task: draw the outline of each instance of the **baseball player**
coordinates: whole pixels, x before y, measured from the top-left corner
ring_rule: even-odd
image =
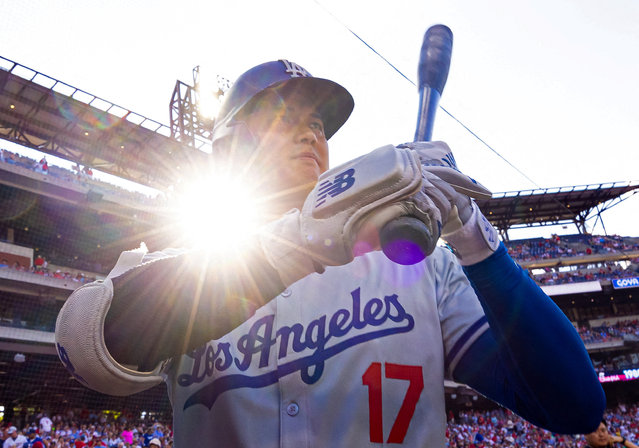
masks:
[[[145,248],[124,252],[106,279],[79,288],[69,297],[56,322],[56,346],[62,362],[80,382],[105,394],[132,394],[166,381],[173,408],[175,446],[266,447],[375,446],[386,443],[431,447],[445,446],[444,378],[467,384],[539,426],[561,433],[586,433],[596,429],[605,408],[605,397],[579,335],[560,310],[508,256],[496,233],[469,196],[486,189],[458,171],[448,147],[443,142],[383,146],[346,164],[329,169],[327,140],[345,123],[354,105],[351,95],[336,82],[314,77],[297,64],[282,59],[258,65],[241,75],[226,95],[214,129],[213,143],[215,160],[258,189],[272,214],[252,240],[227,257],[209,258],[204,250],[146,253]],[[425,248],[426,260],[410,266],[390,262],[380,250],[376,235],[383,226],[403,215],[420,219],[434,236],[442,235],[454,250],[431,246]],[[218,219],[234,219],[221,210]]]

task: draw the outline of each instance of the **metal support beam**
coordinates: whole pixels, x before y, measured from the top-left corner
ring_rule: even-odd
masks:
[[[181,142],[190,146],[199,148],[202,140],[210,143],[214,124],[213,119],[204,117],[200,112],[200,102],[202,93],[200,91],[200,76],[199,65],[193,69],[193,85],[191,86],[177,79],[172,95],[169,109],[170,115],[171,137]],[[216,78],[217,86],[217,92],[207,92],[219,99],[230,87],[231,83],[226,79],[218,75]]]

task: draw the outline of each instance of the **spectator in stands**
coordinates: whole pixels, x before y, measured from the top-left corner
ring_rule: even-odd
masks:
[[[107,441],[108,440],[98,437],[97,437],[93,439],[91,445],[89,446],[92,446],[96,448],[108,448]]]
[[[162,439],[164,436],[162,425],[160,424],[156,421],[153,426],[154,428],[153,437],[155,438]]]
[[[75,448],[83,448],[88,446],[87,442],[87,438],[83,433],[79,438],[75,440],[74,445]]]
[[[49,169],[48,164],[46,157],[44,157],[36,164],[34,164],[34,168],[36,172],[43,174],[48,174]]]
[[[144,446],[147,447],[149,446],[151,440],[154,438],[153,433],[153,427],[149,427],[146,431],[143,436],[144,440]]]
[[[151,439],[148,446],[150,447],[148,448],[161,448],[162,446],[160,441],[158,438],[154,438],[152,439]]]
[[[107,442],[109,447],[117,447],[122,441],[123,440],[119,437],[112,431],[108,431],[108,440]]]
[[[122,440],[123,439],[126,444],[131,445],[133,442],[133,433],[130,426],[128,426],[122,431],[121,436]]]
[[[11,152],[3,149],[3,157],[4,157],[3,161],[9,164],[13,164],[12,165],[16,164],[15,155]]]
[[[40,255],[37,255],[37,256],[34,261],[33,264],[36,269],[36,270],[40,270],[44,268],[45,266],[45,262],[44,258]]]
[[[600,448],[613,447],[615,443],[628,448],[639,448],[638,446],[625,438],[611,433],[608,430],[607,422],[603,419],[598,428],[593,432],[586,435],[585,436],[589,448]]]
[[[3,444],[3,448],[22,448],[25,443],[27,443],[27,439],[24,435],[20,434],[15,426],[11,426],[8,431],[9,437],[5,440]]]
[[[30,428],[27,433],[28,437],[27,441],[22,445],[22,448],[44,448],[44,442],[42,438],[38,435],[36,429]]]
[[[42,436],[46,436],[50,434],[52,429],[53,421],[48,417],[47,413],[43,413],[43,414],[39,421],[39,425],[40,433]]]

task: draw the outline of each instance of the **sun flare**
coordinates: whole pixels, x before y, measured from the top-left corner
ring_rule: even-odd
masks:
[[[241,182],[225,176],[217,176],[193,182],[177,197],[177,207],[179,216],[180,226],[190,246],[194,248],[205,248],[214,252],[226,252],[239,247],[256,234],[259,224],[259,207],[252,192]]]

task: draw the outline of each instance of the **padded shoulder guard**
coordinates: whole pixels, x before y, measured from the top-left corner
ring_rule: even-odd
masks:
[[[56,349],[62,362],[74,377],[86,386],[102,393],[121,396],[133,394],[155,386],[164,380],[160,375],[163,362],[150,372],[141,372],[125,367],[112,358],[107,349],[104,338],[104,322],[113,297],[113,285],[110,278],[116,276],[140,263],[147,251],[142,248],[137,250],[122,253],[115,267],[105,280],[99,280],[81,287],[74,291],[64,304],[57,318],[55,331]]]

